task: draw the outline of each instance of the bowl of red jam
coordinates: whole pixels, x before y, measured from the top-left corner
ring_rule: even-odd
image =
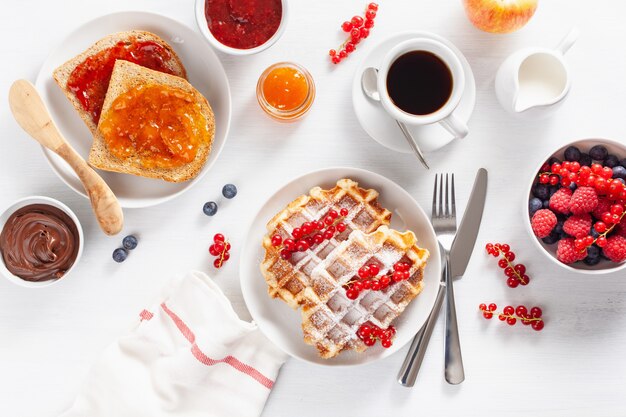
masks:
[[[280,37],[284,31],[286,25],[288,6],[288,0],[196,0],[195,9],[196,19],[200,32],[215,49],[233,55],[251,55],[262,51],[273,45]]]

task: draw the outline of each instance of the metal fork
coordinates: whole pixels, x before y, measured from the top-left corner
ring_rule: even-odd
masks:
[[[455,197],[454,174],[445,174],[445,201],[444,194],[443,173],[435,176],[431,217],[431,222],[437,236],[442,256],[442,277],[435,304],[425,325],[417,334],[414,339],[398,376],[398,381],[401,385],[409,387],[413,386],[422,361],[424,356],[445,295],[450,297],[446,311],[446,360],[451,356],[449,346],[458,346],[458,329],[456,321],[456,314],[449,267],[449,254],[456,232],[456,208]],[[450,374],[447,368],[445,375],[447,382],[454,383],[457,378]]]

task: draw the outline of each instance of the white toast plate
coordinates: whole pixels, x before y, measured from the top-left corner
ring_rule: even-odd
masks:
[[[218,158],[227,138],[231,116],[231,98],[227,76],[215,52],[196,32],[179,22],[157,14],[144,12],[121,12],[103,16],[84,24],[72,32],[45,61],[37,77],[36,85],[55,122],[68,141],[86,160],[93,140],[90,132],[52,77],[54,69],[85,50],[94,43],[108,34],[135,29],[153,32],[169,43],[180,57],[186,69],[190,83],[207,98],[215,115],[216,130],[211,152],[207,161],[201,172],[192,180],[181,183],[169,183],[161,180],[103,171],[99,172],[118,198],[123,208],[134,208],[152,206],[168,201],[187,190],[202,178]],[[44,153],[56,174],[71,188],[83,196],[87,196],[78,178],[69,166],[57,155],[45,149]]]

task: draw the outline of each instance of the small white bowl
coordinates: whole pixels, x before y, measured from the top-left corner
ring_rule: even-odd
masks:
[[[581,262],[568,265],[561,262],[556,258],[556,244],[548,245],[535,236],[532,230],[528,208],[529,201],[532,195],[531,190],[537,179],[537,175],[544,163],[554,156],[562,160],[564,159],[564,152],[567,147],[571,146],[575,146],[581,150],[581,152],[586,153],[595,145],[604,145],[608,150],[610,154],[614,154],[621,159],[626,158],[626,145],[613,140],[605,139],[584,139],[568,143],[543,158],[533,172],[533,177],[525,195],[523,210],[525,221],[526,229],[531,239],[539,249],[543,253],[552,261],[561,267],[571,272],[594,275],[598,275],[611,273],[622,270],[626,267],[626,262],[616,263],[610,261],[602,258],[600,262],[592,267]]]
[[[288,15],[288,0],[282,0],[282,14],[280,23],[278,28],[274,35],[264,43],[256,47],[247,49],[240,49],[227,46],[216,39],[208,28],[208,23],[205,14],[205,6],[206,0],[196,0],[195,5],[195,14],[197,24],[201,33],[208,42],[216,49],[227,54],[240,56],[256,54],[272,46],[282,35],[286,27]]]
[[[69,216],[76,226],[79,238],[77,254],[73,264],[61,278],[37,282],[25,280],[11,273],[6,267],[2,256],[0,256],[0,273],[9,281],[17,285],[30,288],[41,288],[50,286],[61,280],[65,280],[70,274],[80,260],[83,250],[84,240],[82,227],[77,217],[69,207],[59,201],[49,197],[41,196],[30,196],[18,200],[6,208],[0,216],[0,232],[4,227],[5,223],[14,212],[23,207],[34,204],[45,204],[55,207],[59,209]]]

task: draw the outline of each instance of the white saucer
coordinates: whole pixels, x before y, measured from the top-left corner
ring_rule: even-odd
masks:
[[[358,120],[365,131],[374,139],[382,145],[390,149],[404,153],[412,153],[411,149],[392,117],[386,113],[381,104],[373,101],[366,97],[361,88],[361,75],[366,67],[378,67],[387,52],[398,43],[415,38],[428,38],[437,40],[448,46],[459,58],[465,71],[466,83],[465,91],[454,114],[467,124],[472,114],[476,99],[476,86],[472,70],[466,58],[456,46],[448,40],[438,35],[423,31],[412,31],[393,35],[377,45],[359,65],[354,76],[352,88],[353,106]],[[434,151],[450,143],[453,139],[452,135],[439,124],[433,124],[422,126],[407,126],[424,152]]]
[[[308,362],[329,366],[345,366],[365,364],[387,357],[400,349],[409,342],[425,322],[434,304],[441,275],[441,260],[436,237],[428,216],[414,199],[402,188],[387,178],[369,171],[355,168],[328,168],[309,173],[292,180],[275,192],[260,209],[252,223],[242,251],[240,266],[240,277],[243,296],[250,313],[262,332],[277,346],[290,355]],[[395,322],[397,332],[393,345],[386,350],[378,344],[361,354],[350,351],[344,352],[332,359],[323,359],[319,357],[316,349],[303,341],[300,312],[292,309],[283,301],[268,297],[267,285],[260,270],[260,265],[264,257],[262,239],[266,232],[266,223],[289,203],[300,195],[307,194],[312,187],[319,186],[325,189],[332,188],[341,178],[349,178],[358,182],[361,187],[375,189],[380,193],[379,200],[382,206],[392,211],[391,227],[399,231],[412,230],[417,236],[419,245],[429,250],[430,254],[423,278],[424,289]]]
[[[216,54],[198,33],[179,22],[157,14],[145,12],[119,12],[97,18],[84,24],[72,32],[48,57],[42,66],[36,81],[36,85],[55,122],[68,141],[83,158],[87,158],[92,141],[91,133],[53,79],[52,74],[54,69],[76,55],[82,52],[99,39],[111,33],[135,29],[153,32],[170,44],[179,56],[186,68],[190,83],[208,99],[214,113],[216,129],[211,152],[208,159],[201,172],[192,180],[180,183],[173,183],[130,175],[103,171],[98,171],[118,198],[122,207],[131,208],[151,206],[162,203],[186,191],[203,177],[217,159],[227,138],[231,115],[231,99],[227,76]],[[86,197],[83,187],[75,173],[60,157],[44,148],[44,153],[56,174],[73,190]]]

